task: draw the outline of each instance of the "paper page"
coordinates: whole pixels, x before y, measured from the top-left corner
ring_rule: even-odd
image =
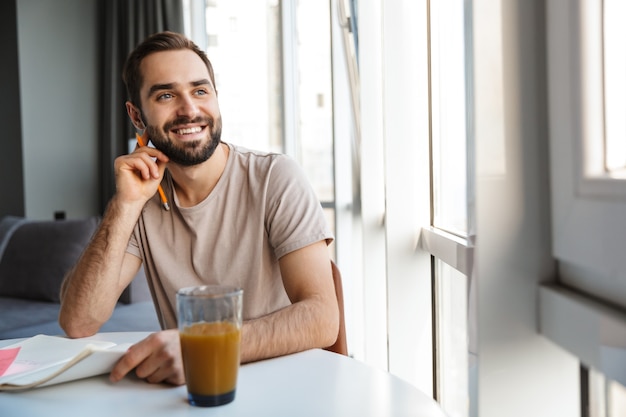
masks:
[[[38,335],[8,347],[4,349],[21,348],[16,358],[0,379],[0,389],[7,389],[11,387],[20,386],[25,388],[38,385],[44,382],[49,381],[58,374],[80,363],[81,373],[76,370],[69,376],[78,375],[73,378],[96,375],[107,372],[124,353],[130,345],[122,345],[116,346],[114,343],[79,339],[70,339],[61,337]],[[83,364],[83,359],[98,353],[92,360]],[[102,365],[98,362],[98,358],[104,358]],[[100,354],[110,349],[109,353]]]
[[[20,349],[19,347],[14,347],[16,348],[4,349],[0,350],[0,376],[3,376],[14,361],[18,354]]]
[[[81,360],[80,362],[61,373],[57,376],[42,384],[41,386],[46,386],[55,384],[84,378],[109,373],[117,362],[125,353],[132,344],[121,344],[109,349],[93,351],[90,355]]]

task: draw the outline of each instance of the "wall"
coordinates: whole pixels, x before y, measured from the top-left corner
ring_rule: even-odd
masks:
[[[478,413],[479,417],[580,416],[579,379],[578,360],[539,334],[537,324],[538,284],[556,277],[556,266],[552,253],[548,147],[545,36],[545,3],[541,0],[482,0],[473,2],[475,104],[477,241],[475,262],[478,303]]]
[[[0,88],[3,92],[0,96],[0,120],[3,127],[2,152],[0,152],[0,187],[3,195],[0,199],[0,216],[7,215],[22,216],[24,211],[23,174],[22,160],[21,125],[14,122],[20,120],[19,76],[17,37],[16,1],[2,1],[0,5],[0,48],[3,58],[3,62],[0,66]]]
[[[80,218],[98,213],[98,173],[99,169],[97,155],[98,97],[97,0],[17,0],[17,8],[21,109],[21,121],[23,157],[25,216],[38,219],[51,219],[55,211],[65,211],[68,218]],[[16,180],[2,176],[1,185],[12,183]]]

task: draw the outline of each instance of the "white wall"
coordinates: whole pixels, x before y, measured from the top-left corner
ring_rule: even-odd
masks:
[[[514,1],[480,0],[474,2],[475,122],[477,183],[476,187],[477,231],[476,262],[478,297],[478,415],[482,417],[510,417],[543,416],[575,417],[580,415],[578,361],[537,332],[538,285],[541,281],[554,279],[557,273],[551,247],[549,170],[548,149],[545,44],[545,6],[543,1],[518,0]]]
[[[54,211],[65,211],[68,218],[78,218],[96,214],[98,210],[97,110],[98,96],[97,72],[98,68],[96,0],[17,0],[19,54],[25,200],[25,213],[27,217],[38,219],[52,219]]]

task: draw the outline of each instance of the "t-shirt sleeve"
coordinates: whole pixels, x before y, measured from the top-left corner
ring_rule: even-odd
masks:
[[[126,253],[129,253],[139,258],[142,258],[141,253],[139,247],[137,236],[138,234],[138,226],[136,225],[133,232],[130,237],[126,250]]]
[[[284,155],[279,155],[274,162],[268,180],[268,192],[266,204],[266,225],[270,243],[274,250],[277,258],[324,239],[329,245],[334,238],[327,222],[319,200],[303,171],[293,159]]]

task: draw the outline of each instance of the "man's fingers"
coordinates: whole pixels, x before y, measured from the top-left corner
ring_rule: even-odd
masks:
[[[113,382],[117,382],[123,378],[145,360],[151,353],[140,347],[142,341],[138,343],[138,344],[131,346],[124,356],[116,364],[110,374],[110,380]]]
[[[149,156],[151,158],[153,158],[161,162],[168,162],[169,159],[164,153],[157,149],[152,147],[139,147],[134,150],[132,154],[145,154]]]
[[[141,176],[146,180],[151,179],[160,179],[163,171],[164,173],[166,162],[161,160],[157,158],[156,159],[145,152],[138,152],[133,154],[132,158],[128,163],[129,166],[141,172]],[[160,165],[163,166],[161,169]]]
[[[110,375],[110,381],[115,382],[120,380],[134,369],[137,376],[151,383],[156,383],[165,382],[176,385],[180,385],[185,383],[184,374],[182,366],[182,359],[180,353],[180,345],[178,333],[170,330],[155,333],[131,347],[115,366]]]

